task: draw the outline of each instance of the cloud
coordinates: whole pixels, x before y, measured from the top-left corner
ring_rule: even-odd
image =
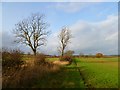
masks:
[[[73,3],[73,1],[69,2],[59,2],[55,4],[57,5],[53,6],[50,7],[53,7],[59,10],[63,11],[67,13],[73,13],[86,9],[84,8],[88,8],[95,5],[95,4],[99,4],[100,2],[104,2],[106,1],[104,0],[96,0],[98,1],[94,0],[89,1],[89,0],[87,2],[87,0],[84,2],[80,1],[78,2],[74,1]],[[107,8],[100,12],[101,13],[97,15],[99,16],[104,15],[105,12],[112,9],[112,6],[111,8]],[[106,0],[107,3],[108,0]],[[117,1],[118,0],[116,0],[116,1]]]
[[[62,10],[66,12],[71,13],[79,11],[86,7],[88,4],[84,3],[70,2],[65,2],[61,3],[57,3],[56,6],[57,9]]]
[[[17,43],[14,42],[15,38],[13,34],[9,32],[4,30],[5,31],[2,31],[1,35],[2,33],[2,48],[13,49],[19,49],[25,52],[31,52],[30,48],[29,48],[25,45],[24,45]]]
[[[67,48],[67,50],[70,49],[70,50],[74,50],[76,55],[77,54],[78,54],[82,52],[82,53],[89,54],[94,54],[98,52],[102,52],[104,54],[117,54],[118,52],[118,17],[116,16],[109,15],[111,16],[108,16],[105,20],[97,22],[93,22],[83,21],[80,20],[70,26],[70,29],[72,33],[73,37],[71,40],[71,42]],[[46,46],[47,47],[42,48],[42,51],[48,54],[58,54],[57,48],[59,44],[58,43],[58,39],[57,34],[58,36],[59,32],[56,32],[52,34],[48,40],[48,42]]]
[[[75,37],[71,40],[72,44],[68,47],[70,48],[71,48],[71,49],[76,51],[76,53],[84,52],[87,53],[91,53],[102,52],[106,54],[113,54],[113,53],[117,54],[117,48],[116,50],[118,43],[117,45],[118,41],[118,20],[117,16],[108,16],[106,20],[98,22],[94,22],[80,21],[77,22],[70,27],[73,35]],[[114,51],[112,52],[108,52],[112,49],[114,49]]]
[[[60,32],[56,32],[52,34],[48,37],[46,46],[41,46],[44,48],[40,48],[40,51],[46,54],[49,54],[54,55],[58,54],[57,48],[59,44],[58,43],[58,33]]]
[[[94,5],[96,3],[92,3],[78,2],[61,2],[63,3],[59,2],[57,3],[55,3],[57,4],[53,7],[59,10],[63,11],[67,13],[74,13],[82,10],[90,6],[90,5]]]
[[[2,31],[2,47],[7,48],[5,47],[12,48],[16,47],[16,45],[14,43],[14,38],[10,33],[6,31]]]
[[[105,40],[116,40],[117,37],[118,39],[118,33],[117,32],[113,33],[111,36],[106,37]]]

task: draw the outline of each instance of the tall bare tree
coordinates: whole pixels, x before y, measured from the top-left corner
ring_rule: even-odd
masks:
[[[23,20],[19,22],[15,25],[15,29],[13,29],[13,33],[14,33],[17,39],[15,40],[17,43],[21,43],[26,45],[30,47],[32,50],[35,56],[36,54],[38,46],[39,47],[43,45],[45,45],[46,37],[49,33],[49,31],[47,29],[49,25],[45,20],[45,15],[43,14],[36,13],[34,14],[33,14],[29,17],[28,18]]]
[[[61,54],[62,57],[64,55],[64,51],[67,46],[69,43],[72,36],[70,31],[67,27],[63,27],[59,35],[58,36],[60,44],[60,47],[59,45],[58,49]]]

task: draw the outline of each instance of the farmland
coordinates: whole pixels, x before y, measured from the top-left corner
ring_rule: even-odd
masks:
[[[73,61],[71,64],[65,65],[58,65],[51,63],[60,59],[56,57],[51,57],[43,58],[41,59],[45,59],[47,62],[46,64],[42,64],[42,61],[40,65],[34,64],[36,65],[29,66],[30,63],[31,65],[33,60],[34,62],[34,56],[28,55],[23,55],[22,58],[22,60],[28,63],[26,69],[21,69],[17,71],[11,71],[14,72],[16,72],[15,77],[13,77],[11,78],[17,78],[12,80],[12,82],[10,78],[10,83],[13,83],[13,87],[15,83],[15,82],[19,81],[20,82],[24,82],[23,88],[24,87],[43,88],[118,88],[118,58],[116,57],[106,57],[102,58],[90,57],[74,57]],[[36,60],[42,58],[38,56]],[[17,85],[22,85],[18,83],[16,86],[17,88]],[[29,82],[32,85],[30,86],[29,87]],[[22,79],[21,75],[24,76]],[[12,77],[14,75],[14,73],[13,73]],[[3,85],[7,85],[6,83]],[[44,60],[43,63],[45,63]],[[12,56],[13,57],[14,53]],[[26,72],[28,73],[23,73]],[[29,78],[28,76],[29,74]]]
[[[78,62],[78,67],[80,68],[82,75],[85,79],[86,84],[90,87],[99,88],[117,88],[118,86],[118,61],[117,63],[118,58],[84,58],[78,59],[77,57],[76,61]]]
[[[69,87],[80,88],[117,88],[118,86],[118,58],[114,57],[115,58],[77,58],[75,59],[77,63],[77,67],[73,62],[71,65],[65,66],[62,67],[62,71],[58,73],[57,74],[50,77],[51,79],[52,77],[51,81],[56,84],[56,87],[67,87],[71,88]],[[52,82],[47,82],[48,87],[51,87],[54,85],[51,86]],[[58,58],[54,59],[56,58],[49,58],[50,61],[58,60]],[[38,83],[37,87],[38,87],[41,85]],[[79,73],[78,69],[79,67],[80,71]]]

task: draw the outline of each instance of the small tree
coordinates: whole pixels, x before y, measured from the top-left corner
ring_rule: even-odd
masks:
[[[37,13],[38,14],[33,14],[28,18],[21,21],[15,25],[15,30],[14,28],[13,32],[15,35],[17,39],[16,40],[17,43],[21,43],[26,45],[30,47],[32,50],[35,56],[36,54],[38,46],[39,47],[43,45],[45,45],[46,37],[49,33],[50,32],[46,30],[48,27],[48,23],[44,21],[45,15]]]
[[[60,47],[59,45],[58,49],[61,54],[62,57],[64,55],[64,51],[70,41],[71,37],[71,33],[69,29],[67,27],[63,27],[59,35],[58,36],[60,43]]]

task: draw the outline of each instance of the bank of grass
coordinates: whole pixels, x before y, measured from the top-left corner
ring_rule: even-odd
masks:
[[[48,61],[52,62],[60,59],[58,58],[47,58]]]
[[[66,66],[61,66],[59,70],[53,73],[49,73],[46,77],[42,79],[38,79],[35,84],[36,85],[34,85],[31,87],[38,88],[85,88],[84,82],[83,82],[81,77],[78,71],[75,67],[77,67],[73,64]],[[28,61],[32,60],[33,59],[35,58],[32,56],[29,57],[28,55],[25,56],[24,54],[23,60]],[[52,62],[60,59],[58,58],[46,58],[46,61]]]
[[[118,58],[77,58],[76,60],[79,67],[81,71],[82,75],[85,79],[85,81],[88,85],[89,87],[100,88],[118,88]]]
[[[34,55],[22,55],[23,58],[21,59],[24,61],[33,60],[34,59]]]
[[[35,87],[40,88],[40,87],[43,88],[47,88],[45,87],[50,88],[86,88],[86,86],[85,86],[83,81],[78,71],[75,67],[76,66],[72,64],[72,65],[67,66],[63,67],[61,67],[61,70],[59,72],[52,74],[49,75],[48,78],[47,78],[42,81],[38,81],[38,85],[37,83]]]

